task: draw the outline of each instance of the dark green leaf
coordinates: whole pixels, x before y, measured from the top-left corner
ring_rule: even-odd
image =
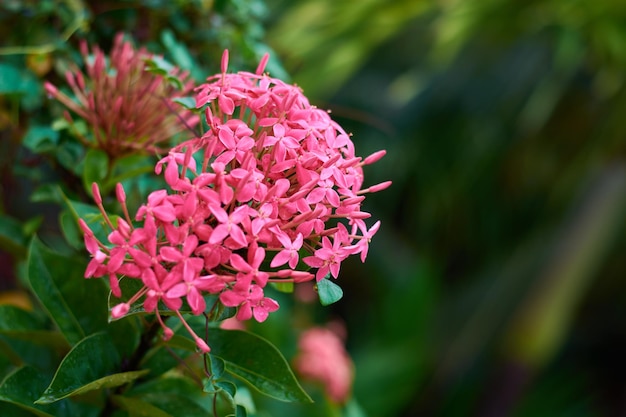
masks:
[[[211,354],[218,356],[226,362],[226,371],[248,382],[261,393],[283,401],[290,401],[311,402],[310,398],[302,388],[296,379],[286,360],[277,348],[268,341],[258,336],[248,332],[236,330],[232,331],[215,328],[209,332],[208,344],[211,348]]]
[[[27,239],[24,233],[21,225],[19,221],[13,218],[3,214],[0,214],[0,248],[16,256],[22,257],[26,252]]]
[[[51,403],[67,397],[85,393],[89,391],[120,386],[145,375],[148,371],[137,371],[118,373],[113,373],[119,368],[120,357],[110,337],[106,332],[94,334],[80,341],[66,356],[61,363],[52,381],[41,396],[36,402],[40,404]]]
[[[55,349],[61,349],[67,346],[66,342],[62,335],[58,332],[44,329],[45,323],[41,316],[35,315],[24,310],[10,305],[0,305],[0,334],[4,335],[14,340],[27,341],[39,345],[43,345],[51,347]],[[10,342],[8,344],[16,344]]]
[[[236,412],[235,417],[247,417],[247,413],[246,408],[240,405],[237,405],[236,408]]]
[[[210,363],[211,375],[213,379],[217,379],[221,377],[224,373],[225,368],[225,364],[223,360],[220,358],[213,355],[210,355]]]
[[[35,368],[26,366],[16,370],[5,378],[0,385],[0,401],[4,401],[21,407],[41,417],[65,417],[86,416],[93,415],[92,410],[88,410],[66,400],[53,404],[46,405],[34,403],[40,394],[45,388],[48,378]]]
[[[20,330],[20,331],[41,329],[44,323],[40,316],[33,315],[27,311],[12,305],[0,305],[0,333],[2,332]]]
[[[23,140],[23,145],[35,153],[41,153],[53,151],[57,146],[59,136],[59,132],[47,126],[34,125],[26,133]]]
[[[237,390],[236,385],[229,381],[224,380],[220,380],[215,383],[215,386],[218,387],[224,391],[233,399],[235,395]]]
[[[206,410],[212,410],[213,396],[203,392],[198,383],[187,377],[177,375],[169,377],[162,377],[149,380],[132,388],[127,396],[138,398],[148,394],[157,394],[161,393],[172,394],[186,398],[188,402],[193,402]]]
[[[148,393],[138,397],[143,401],[148,403],[169,415],[176,417],[180,416],[191,417],[207,417],[207,410],[194,402],[189,400],[186,396],[169,393]]]
[[[326,306],[335,303],[343,297],[343,290],[336,284],[329,279],[329,277],[326,277],[317,283],[317,288],[320,301],[322,305]]]
[[[91,187],[93,182],[99,183],[107,177],[109,166],[109,159],[107,155],[104,151],[97,149],[90,149],[85,156],[83,172],[83,184],[87,192],[91,193]]]
[[[106,303],[107,291],[101,280],[87,280],[83,278],[85,264],[79,260],[63,256],[48,249],[36,236],[31,243],[27,262],[29,283],[33,291],[70,344],[75,344],[86,336],[106,328],[107,320],[107,314]]]
[[[176,415],[172,415],[154,406],[147,402],[137,398],[126,397],[122,396],[115,396],[114,399],[115,403],[128,412],[130,417],[176,417]]]

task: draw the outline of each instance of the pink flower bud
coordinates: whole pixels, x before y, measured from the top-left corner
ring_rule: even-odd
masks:
[[[128,312],[130,308],[129,304],[125,303],[120,303],[112,308],[111,313],[111,317],[114,319],[118,319],[126,315]]]
[[[92,183],[92,192],[94,200],[97,205],[102,205],[102,199],[99,188],[97,183],[93,182],[95,183]]]
[[[117,199],[121,204],[125,204],[126,198],[125,192],[123,187],[121,183],[117,183],[116,188],[116,195]]]
[[[260,76],[263,72],[266,66],[269,59],[269,55],[267,52],[262,58],[257,68],[255,73]]]
[[[58,94],[58,90],[54,85],[49,82],[46,81],[44,84],[44,88],[49,97],[51,98],[57,95]]]
[[[226,73],[228,65],[229,55],[228,49],[225,49],[222,56],[221,63],[221,71],[224,75]]]
[[[174,334],[173,330],[171,328],[167,327],[163,327],[163,340],[165,340],[166,341],[171,339]]]
[[[202,338],[198,337],[195,340],[196,344],[198,347],[202,352],[206,353],[210,352],[211,349],[210,348]]]
[[[386,153],[386,150],[380,150],[376,152],[375,152],[364,159],[363,163],[364,165],[368,165],[376,162],[382,158]]]
[[[384,190],[385,189],[392,185],[392,181],[386,181],[381,183],[380,183],[373,186],[369,187],[369,192],[373,192],[372,193]]]

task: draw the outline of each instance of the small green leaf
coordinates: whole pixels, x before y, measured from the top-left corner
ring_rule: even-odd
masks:
[[[52,381],[41,396],[35,403],[40,404],[47,404],[72,396],[99,389],[120,386],[136,379],[148,373],[147,370],[118,373],[112,373],[119,367],[120,357],[109,335],[104,332],[100,332],[87,337],[79,342],[66,356],[61,363]]]
[[[224,373],[225,368],[225,364],[223,360],[220,358],[213,355],[210,355],[210,362],[211,376],[214,380],[215,379],[221,378]]]
[[[172,101],[181,105],[188,110],[193,110],[191,111],[197,110],[196,105],[196,101],[195,97],[191,96],[187,97],[177,97],[172,99]]]
[[[28,279],[32,290],[70,344],[75,344],[88,335],[106,328],[107,321],[106,312],[106,301],[107,289],[101,280],[85,280],[83,276],[86,264],[79,260],[61,255],[48,249],[36,236],[31,242],[27,259]]]
[[[36,125],[29,128],[23,139],[23,145],[34,153],[41,153],[53,151],[56,149],[59,138],[59,132],[47,126]]]
[[[326,306],[334,303],[340,300],[343,296],[343,290],[336,284],[329,279],[329,277],[326,277],[317,283],[317,288],[320,301],[322,305]]]
[[[90,149],[85,156],[83,174],[83,184],[87,192],[91,193],[91,187],[93,182],[99,183],[107,177],[109,168],[109,159],[107,155],[104,151],[97,149]]]
[[[215,386],[218,387],[227,393],[233,399],[235,395],[237,390],[236,385],[229,381],[224,380],[220,380],[215,383]]]
[[[263,394],[284,401],[312,402],[310,398],[302,388],[296,379],[286,360],[277,348],[268,341],[249,332],[214,328],[210,330],[208,343],[211,348],[211,354],[218,356],[224,360],[228,372],[246,381]]]
[[[161,57],[157,56],[154,56],[146,60],[146,70],[151,73],[163,76],[166,80],[176,88],[180,90],[183,88],[183,82],[175,75],[176,67]]]

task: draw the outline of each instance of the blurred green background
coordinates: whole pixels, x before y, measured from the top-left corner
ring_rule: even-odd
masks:
[[[384,222],[365,265],[350,261],[341,278],[347,296],[334,309],[348,323],[349,347],[357,366],[355,396],[369,416],[614,416],[626,414],[626,362],[622,359],[626,341],[626,263],[624,218],[626,213],[626,115],[626,3],[613,0],[579,1],[449,0],[445,1],[385,0],[342,1],[312,0],[308,1],[269,1],[268,42],[279,54],[291,76],[319,106],[328,108],[351,133],[361,155],[384,147],[389,155],[365,171],[368,184],[392,178],[392,188],[367,198],[367,208]]]
[[[319,107],[326,108],[353,136],[359,156],[386,148],[388,156],[365,171],[368,185],[392,179],[392,188],[368,197],[364,207],[383,222],[364,266],[356,258],[345,262],[339,282],[346,296],[337,304],[318,313],[321,321],[339,318],[348,326],[348,348],[356,364],[355,399],[363,414],[374,417],[452,416],[617,416],[626,414],[626,326],[623,319],[626,312],[626,136],[626,2],[614,0],[464,0],[319,0],[147,1],[41,2],[59,9],[47,11],[55,42],[63,42],[64,29],[79,30],[83,22],[74,11],[89,9],[87,37],[108,49],[113,32],[124,28],[139,42],[164,51],[177,65],[195,65],[199,74],[217,70],[222,47],[230,47],[233,67],[249,69],[267,49],[274,55],[269,67],[272,76],[290,76]],[[5,99],[2,111],[3,140],[18,140],[27,128],[24,115],[15,125],[10,100]],[[33,38],[34,28],[4,23],[2,48],[20,45],[20,39],[47,41]],[[3,210],[16,215],[16,194],[9,194],[7,159],[3,161]],[[43,93],[23,91],[28,118],[42,122],[37,100]],[[282,316],[256,329],[276,336]],[[14,55],[2,55],[3,62],[19,66],[24,63]],[[5,6],[14,11],[22,1],[8,1]],[[191,52],[181,54],[180,44]]]

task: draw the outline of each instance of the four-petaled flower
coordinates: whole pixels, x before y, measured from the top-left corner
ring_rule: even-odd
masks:
[[[182,313],[203,314],[208,310],[207,300],[237,309],[237,319],[263,321],[280,307],[276,301],[266,296],[265,291],[270,283],[319,281],[329,274],[337,279],[342,261],[356,253],[365,262],[370,240],[380,227],[380,221],[368,228],[365,221],[371,215],[360,208],[365,194],[386,189],[390,181],[363,189],[363,167],[381,158],[384,150],[363,158],[357,156],[349,136],[326,112],[311,105],[299,88],[263,74],[264,63],[253,73],[227,74],[227,56],[225,52],[220,74],[208,78],[206,83],[197,88],[196,102],[199,110],[205,114],[207,131],[199,137],[179,143],[156,163],[155,173],[163,175],[167,187],[151,192],[131,220],[123,187],[118,185],[116,195],[125,215],[114,222],[107,215],[96,183],[91,191],[106,223],[111,229],[107,244],[101,243],[83,220],[80,224],[91,259],[85,273],[86,277],[108,276],[114,297],[125,297],[111,310],[114,318],[122,317],[141,302],[145,311],[154,312],[162,325],[166,339],[173,333],[162,321],[160,311],[167,308],[178,316],[201,350],[205,353],[210,349],[185,320]],[[122,294],[119,282],[122,276],[141,281],[142,287],[133,294]]]

